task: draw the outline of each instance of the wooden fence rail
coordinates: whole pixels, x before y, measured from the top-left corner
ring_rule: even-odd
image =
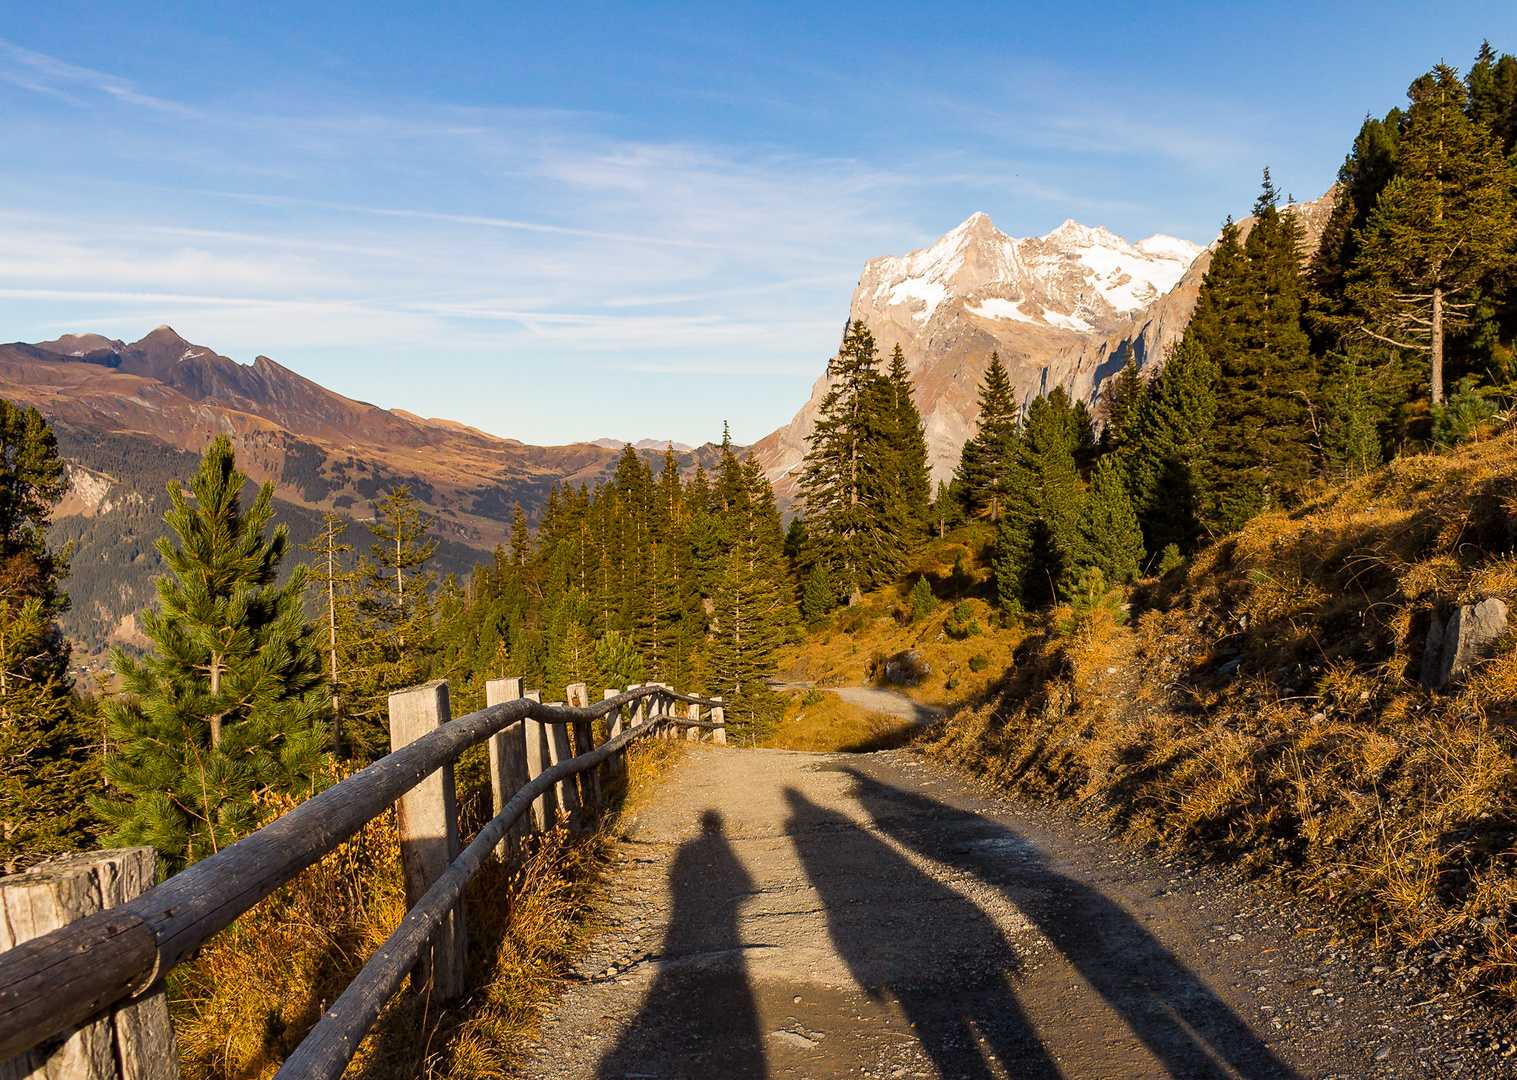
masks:
[[[667,727],[710,729],[715,741],[725,742],[720,698],[707,699],[651,685],[633,688],[592,705],[555,707],[533,700],[534,691],[440,725],[302,804],[268,825],[119,906],[93,914],[0,953],[0,1063],[161,984],[164,975],[246,911],[355,834],[364,825],[468,750],[516,724],[568,733],[563,725],[588,724],[635,704],[631,725],[601,746],[543,766],[500,807],[495,816],[412,905],[400,925],[281,1068],[279,1077],[339,1077],[384,1003],[419,961],[491,851],[500,847],[518,821],[555,788],[616,759],[632,740]],[[711,722],[672,715],[675,700],[712,709]]]

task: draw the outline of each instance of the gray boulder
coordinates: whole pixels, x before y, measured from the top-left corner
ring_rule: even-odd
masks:
[[[1456,608],[1446,627],[1442,627],[1435,617],[1430,627],[1428,643],[1425,647],[1420,682],[1428,689],[1444,689],[1463,676],[1481,660],[1488,656],[1495,641],[1507,632],[1508,624],[1508,607],[1502,600],[1492,597],[1473,605],[1461,605]],[[1436,663],[1430,663],[1436,653]]]
[[[885,680],[896,685],[915,685],[932,673],[931,667],[919,653],[914,650],[900,652],[886,661],[884,672]]]

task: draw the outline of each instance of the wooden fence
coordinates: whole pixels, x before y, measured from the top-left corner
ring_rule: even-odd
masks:
[[[177,1063],[163,999],[163,977],[232,921],[348,839],[391,804],[396,806],[408,910],[401,923],[278,1071],[278,1078],[340,1077],[382,1007],[407,977],[442,1001],[462,996],[467,943],[463,891],[491,855],[517,860],[533,834],[560,826],[577,829],[602,810],[607,786],[625,773],[625,748],[635,739],[654,734],[726,741],[721,698],[694,697],[655,683],[606,694],[592,706],[584,683],[566,688],[567,703],[544,703],[517,678],[487,683],[487,708],[452,720],[445,680],[390,695],[391,754],[299,805],[267,826],[152,888],[101,888],[102,866],[130,863],[141,886],[143,848],[81,856],[77,863],[94,881],[91,904],[56,903],[63,894],[81,893],[78,875],[59,877],[58,863],[0,880],[0,932],[16,937],[0,955],[0,1080],[35,1075],[61,1079],[114,1076],[177,1077]],[[465,750],[488,741],[494,816],[460,852],[452,765]],[[49,920],[18,920],[10,909],[16,906],[60,912]],[[608,740],[596,746],[594,720],[606,717]],[[12,930],[24,923],[38,933],[26,940]],[[53,888],[42,881],[48,876],[73,883]],[[113,1056],[120,1069],[101,1072]]]

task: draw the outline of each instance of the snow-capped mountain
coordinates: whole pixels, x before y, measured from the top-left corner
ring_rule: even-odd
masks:
[[[934,480],[949,478],[976,419],[978,389],[993,350],[998,352],[1023,403],[1059,385],[1089,402],[1131,349],[1141,364],[1162,356],[1163,348],[1182,334],[1210,257],[1207,249],[1183,239],[1158,234],[1132,244],[1106,230],[1068,220],[1045,236],[1017,239],[998,231],[985,213],[976,213],[929,248],[867,262],[851,303],[850,321],[861,321],[873,332],[883,358],[899,343],[914,382],[917,403],[923,417]],[[793,421],[753,446],[783,502],[794,499],[796,472],[829,381],[824,373]],[[1295,206],[1303,226],[1303,249],[1314,250],[1332,203],[1331,192],[1319,201]]]

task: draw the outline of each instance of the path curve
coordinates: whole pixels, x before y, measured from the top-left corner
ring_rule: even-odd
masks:
[[[824,687],[822,691],[836,694],[845,701],[867,709],[925,725],[941,718],[947,712],[943,708],[920,703],[895,690],[865,686],[848,687]]]
[[[602,929],[533,1045],[523,1075],[535,1078],[726,1080],[938,1077],[1043,1080],[1345,1080],[1350,1077],[1512,1077],[1513,1063],[1493,1033],[1461,1035],[1459,1009],[1436,999],[1409,973],[1348,949],[1270,888],[1175,865],[1151,853],[1129,849],[1060,812],[1003,801],[905,751],[850,755],[696,746],[624,830],[600,910]]]

